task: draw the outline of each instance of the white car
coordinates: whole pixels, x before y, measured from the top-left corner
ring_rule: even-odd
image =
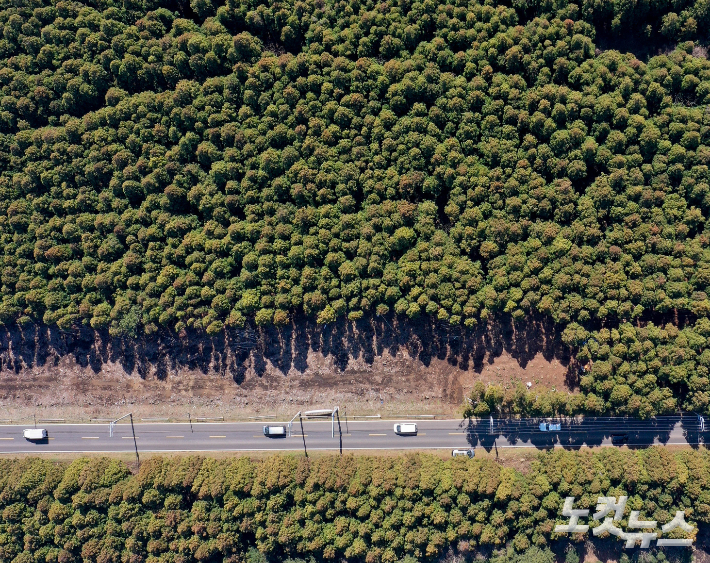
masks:
[[[549,423],[543,422],[539,424],[539,430],[543,432],[552,431],[560,431],[561,429],[561,423]]]
[[[402,435],[417,435],[417,423],[398,423],[394,425],[394,430],[395,434]]]
[[[286,426],[264,426],[263,429],[264,436],[269,437],[286,437]]]
[[[475,450],[473,449],[456,449],[452,450],[452,457],[465,456],[471,458],[475,457]]]
[[[25,429],[23,432],[23,436],[26,440],[31,441],[38,441],[43,440],[48,438],[48,434],[46,429]]]

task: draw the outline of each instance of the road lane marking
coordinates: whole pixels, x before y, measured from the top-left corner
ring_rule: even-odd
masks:
[[[462,432],[450,432],[447,434],[452,435],[463,435],[466,433]]]
[[[12,437],[4,437],[0,438],[0,440],[14,440],[14,438]]]
[[[427,434],[425,433],[419,433],[416,435],[420,436],[424,436]]]
[[[122,439],[133,439],[133,437],[131,436],[123,436]],[[139,439],[141,437],[137,436],[136,435],[135,439]]]
[[[291,437],[308,437],[308,435],[307,434],[303,435],[305,434],[292,434]]]
[[[386,436],[386,434],[375,434],[371,433],[371,434],[368,435],[370,436]]]
[[[211,438],[226,438],[226,436],[208,436]]]
[[[166,436],[166,438],[184,438],[184,436]]]
[[[99,439],[99,437],[82,437],[82,439]]]
[[[56,438],[50,437],[46,439],[50,440],[54,440]]]

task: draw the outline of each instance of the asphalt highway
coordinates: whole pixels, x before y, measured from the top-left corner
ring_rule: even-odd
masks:
[[[627,433],[629,446],[648,446],[656,444],[681,445],[704,443],[705,432],[701,432],[698,417],[687,415],[653,419],[646,421],[612,418],[587,418],[583,420],[562,420],[562,430],[552,432],[539,431],[539,419],[510,420],[416,420],[418,431],[416,436],[396,435],[393,430],[394,420],[341,421],[343,450],[378,450],[445,449],[480,447],[490,450],[496,448],[531,448],[599,446],[612,444],[611,434]],[[304,437],[308,450],[339,450],[339,438],[337,420],[335,424],[335,437],[331,437],[331,421],[304,421],[304,436],[296,420],[290,437],[268,438],[263,435],[262,427],[266,424],[273,426],[288,424],[283,422],[187,423],[135,423],[136,444],[139,452],[178,452],[302,450]],[[23,429],[34,426],[0,425],[0,454],[37,453],[132,452],[135,447],[130,423],[115,424],[113,436],[109,436],[109,424],[90,424],[43,424],[37,426],[47,429],[49,438],[42,442],[31,442],[23,439]]]

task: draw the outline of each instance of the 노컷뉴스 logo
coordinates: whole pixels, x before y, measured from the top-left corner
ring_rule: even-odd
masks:
[[[603,518],[602,524],[592,529],[593,535],[598,536],[606,532],[625,541],[625,549],[632,549],[640,541],[640,549],[646,549],[650,547],[651,541],[656,540],[657,547],[692,546],[693,539],[659,538],[659,535],[665,535],[676,529],[680,529],[687,533],[694,531],[694,527],[685,522],[685,516],[683,511],[677,511],[673,520],[661,526],[661,533],[643,530],[655,530],[658,522],[639,520],[640,511],[631,511],[627,526],[631,531],[624,531],[613,524],[622,519],[628,497],[620,496],[617,503],[616,497],[598,497],[596,512],[592,515],[593,519],[599,521]],[[591,526],[579,524],[579,518],[589,517],[589,509],[573,509],[575,497],[567,497],[564,502],[562,515],[570,519],[567,525],[556,525],[554,533],[586,533]]]

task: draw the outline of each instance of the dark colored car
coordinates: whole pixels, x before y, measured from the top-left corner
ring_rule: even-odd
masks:
[[[621,434],[612,434],[611,439],[612,437],[612,444],[616,446],[620,446],[624,444],[628,443],[628,435],[627,433],[623,433]]]

